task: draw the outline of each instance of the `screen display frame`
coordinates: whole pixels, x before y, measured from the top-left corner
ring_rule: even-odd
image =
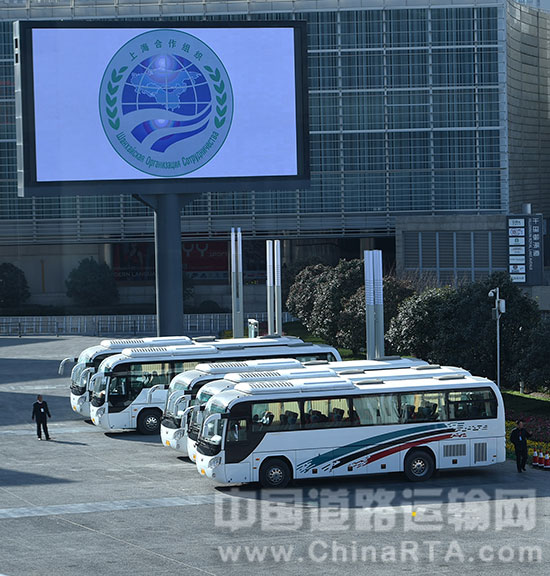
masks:
[[[205,192],[241,191],[278,189],[289,190],[307,187],[310,179],[307,68],[307,33],[305,21],[258,21],[250,22],[166,20],[162,21],[20,21],[14,23],[14,38],[18,191],[18,196],[54,196],[181,193],[195,194]],[[34,82],[33,30],[40,29],[135,29],[152,30],[168,28],[179,30],[185,29],[288,28],[293,31],[294,43],[296,166],[296,174],[284,175],[226,176],[196,177],[189,175],[170,177],[146,177],[122,179],[72,180],[40,181],[37,177],[37,154]]]

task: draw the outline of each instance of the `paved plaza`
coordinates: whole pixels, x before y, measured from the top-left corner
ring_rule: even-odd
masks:
[[[399,474],[299,483],[280,491],[260,491],[257,485],[233,487],[216,485],[198,475],[193,464],[161,445],[158,437],[144,437],[134,433],[105,433],[72,412],[69,403],[69,369],[63,377],[56,374],[60,360],[98,342],[98,338],[75,337],[0,338],[0,576],[179,575],[338,574],[499,574],[548,574],[550,558],[550,471],[532,470],[519,476],[512,461],[486,469],[441,473],[425,484],[410,484]],[[49,403],[51,442],[37,441],[30,408],[39,392]]]

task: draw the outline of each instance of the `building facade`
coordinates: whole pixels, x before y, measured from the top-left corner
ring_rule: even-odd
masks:
[[[98,192],[98,197],[46,198],[17,198],[13,74],[12,21],[19,19],[84,18],[131,18],[269,20],[307,20],[308,45],[311,187],[296,191],[255,191],[206,194],[189,204],[182,213],[182,239],[192,242],[226,239],[232,226],[241,226],[245,238],[323,239],[332,238],[394,238],[404,225],[410,238],[416,217],[441,218],[442,232],[454,216],[477,218],[472,230],[464,230],[464,220],[457,229],[470,233],[491,225],[493,215],[508,214],[512,198],[515,205],[522,200],[521,162],[511,152],[523,138],[524,118],[517,115],[524,94],[510,100],[510,62],[527,44],[509,33],[523,16],[538,11],[505,0],[443,1],[435,6],[423,0],[330,0],[228,1],[123,0],[0,0],[0,224],[0,252],[7,258],[13,246],[30,255],[36,245],[83,246],[83,253],[97,245],[99,254],[109,254],[109,246],[120,243],[153,241],[152,211],[131,197]],[[477,267],[488,272],[506,268],[496,257]],[[409,260],[398,262],[402,269],[420,268],[411,251]],[[542,183],[538,181],[529,197],[534,202]],[[499,225],[495,238],[504,233]]]

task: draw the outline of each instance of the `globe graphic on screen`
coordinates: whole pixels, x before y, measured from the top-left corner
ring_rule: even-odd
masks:
[[[135,66],[128,75],[123,87],[121,100],[122,114],[128,121],[133,135],[137,140],[151,150],[157,152],[164,152],[177,142],[193,137],[207,128],[212,109],[212,96],[207,80],[199,68],[182,56],[167,53],[148,57]]]

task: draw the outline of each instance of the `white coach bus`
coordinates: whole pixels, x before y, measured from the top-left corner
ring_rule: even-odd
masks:
[[[235,372],[252,372],[282,369],[299,368],[304,365],[296,358],[278,357],[275,350],[273,357],[265,359],[254,359],[242,361],[202,363],[197,365],[194,369],[185,371],[176,375],[170,382],[169,388],[160,428],[161,440],[163,445],[185,453],[186,441],[181,439],[187,427],[182,426],[182,417],[189,407],[195,404],[195,398],[200,388],[211,382],[224,378],[227,374]]]
[[[209,399],[221,391],[232,388],[241,383],[256,381],[266,382],[280,380],[306,379],[316,384],[318,378],[327,378],[341,376],[357,385],[375,385],[384,381],[388,381],[433,378],[458,374],[471,374],[462,368],[433,365],[420,363],[407,368],[392,368],[376,369],[370,365],[364,369],[350,370],[341,368],[347,362],[339,362],[333,363],[323,371],[316,367],[304,366],[304,370],[279,370],[268,373],[246,374],[228,374],[224,380],[217,380],[203,386],[199,391],[196,398],[196,404],[193,408],[188,419],[186,434],[187,440],[187,455],[191,460],[196,461],[197,453],[196,447],[203,421],[205,406]],[[367,363],[372,364],[372,361],[363,361]]]
[[[222,483],[260,482],[263,487],[284,487],[290,480],[403,471],[409,480],[418,481],[429,479],[435,470],[484,466],[505,461],[505,426],[503,401],[498,387],[489,380],[464,373],[433,378],[355,384],[344,378],[315,382],[302,380],[239,384],[212,397],[206,406],[204,423],[197,444],[197,467],[200,474]]]
[[[178,373],[195,368],[197,364],[212,360],[237,361],[252,358],[268,358],[273,355],[286,356],[302,355],[306,358],[341,359],[337,350],[330,346],[306,343],[296,337],[266,337],[218,340],[213,338],[209,341],[178,346],[126,349],[123,353],[111,356],[102,362],[92,380],[92,393],[90,413],[93,424],[110,431],[115,430],[135,429],[144,434],[158,433],[171,379]]]
[[[110,339],[103,340],[97,345],[84,349],[77,358],[66,358],[61,361],[57,372],[62,376],[66,364],[72,362],[76,363],[71,371],[70,396],[72,410],[86,417],[90,417],[90,399],[91,395],[90,384],[91,377],[97,370],[102,361],[109,356],[120,353],[126,348],[191,344],[192,340],[187,337],[153,337],[145,338]]]
[[[292,359],[288,358],[251,360],[244,362],[230,362],[202,364],[191,370],[179,374],[170,382],[169,393],[161,424],[161,439],[164,446],[168,446],[187,455],[189,442],[187,436],[191,415],[187,415],[186,421],[182,423],[182,416],[191,405],[204,404],[206,400],[200,401],[196,400],[197,392],[208,383],[222,379],[228,374],[256,372],[268,373],[272,378],[277,376],[280,370],[302,369],[317,370],[321,369],[327,374],[334,374],[334,371],[349,373],[361,373],[365,370],[384,370],[423,365],[427,365],[426,361],[410,358],[402,358],[398,356],[389,356],[376,360],[334,361],[330,358],[322,358],[317,352],[313,354],[299,354]],[[192,440],[193,445],[197,438],[200,426],[198,419],[201,415],[195,413],[193,427],[194,431]],[[207,398],[208,391],[203,390],[203,397]]]

